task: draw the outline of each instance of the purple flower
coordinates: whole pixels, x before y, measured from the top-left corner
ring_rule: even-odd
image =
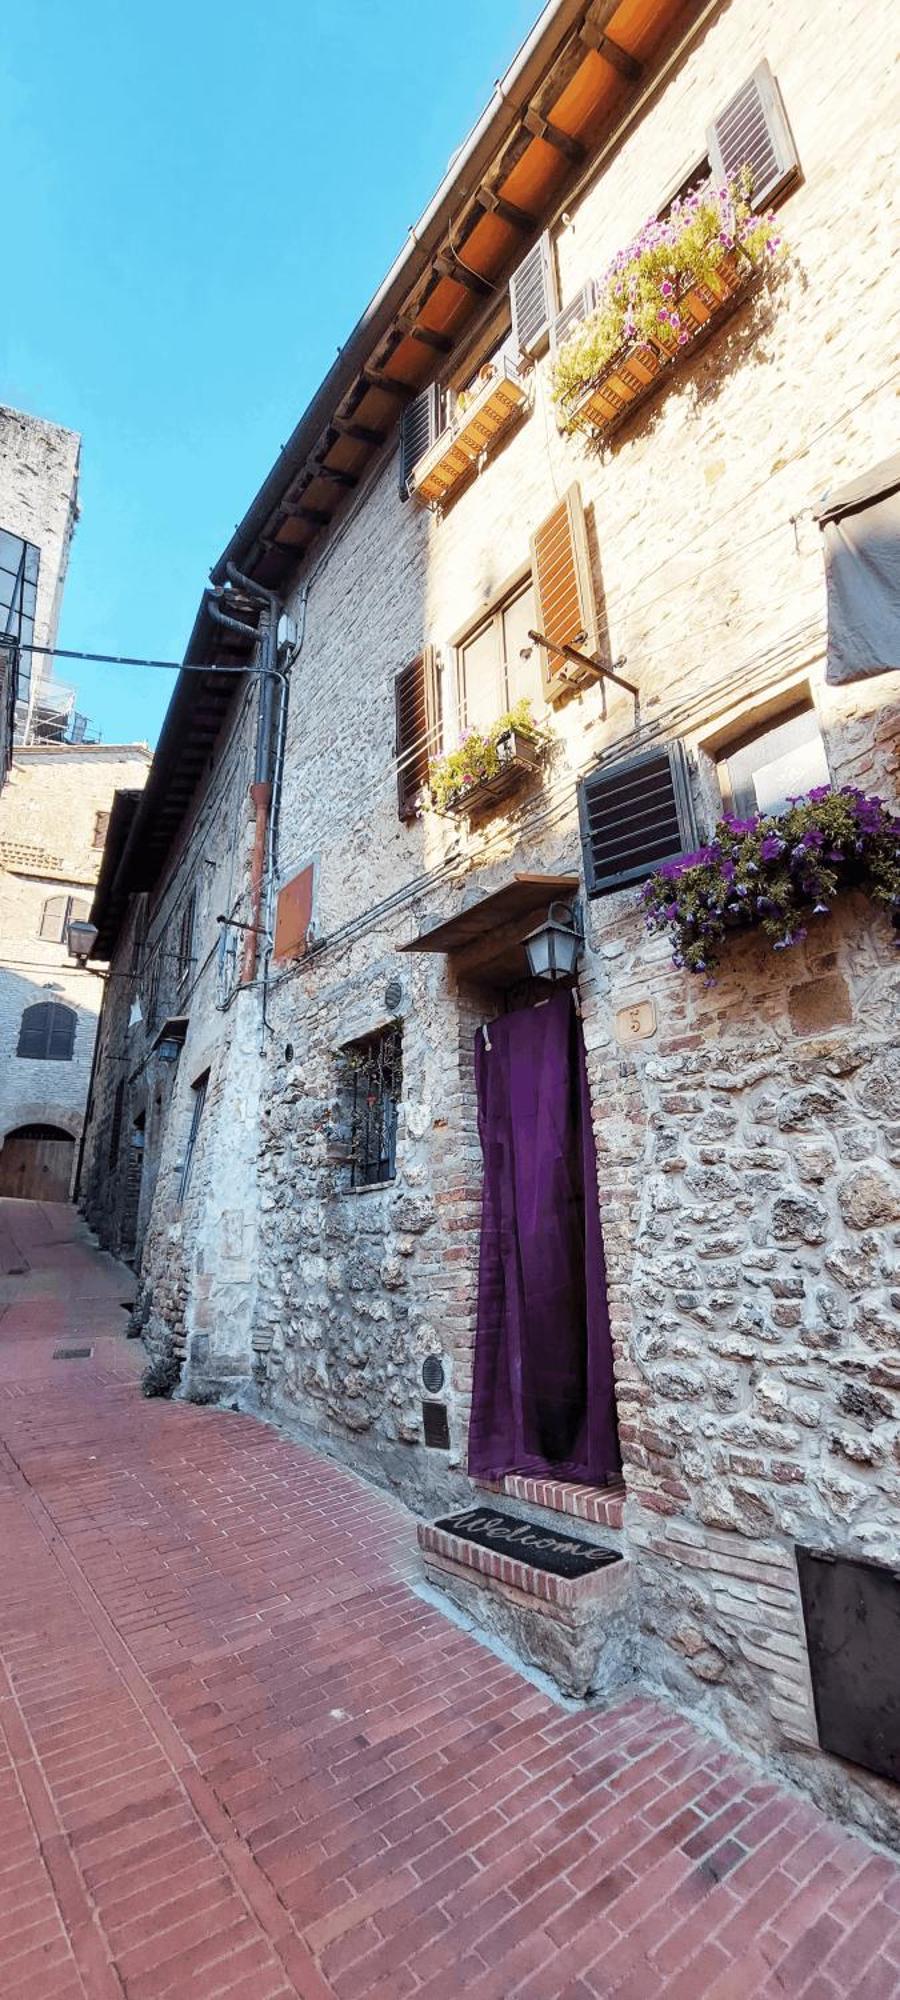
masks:
[[[674,285],[667,279],[662,281],[661,288],[661,292],[664,297],[669,297],[673,295],[674,291]]]

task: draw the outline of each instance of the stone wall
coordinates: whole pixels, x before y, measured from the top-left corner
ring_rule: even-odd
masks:
[[[246,918],[247,861],[253,828],[248,788],[252,777],[257,687],[253,683],[224,727],[212,764],[161,877],[147,899],[134,898],[110,968],[82,1182],[81,1206],[104,1246],[133,1258],[141,1274],[136,1317],[152,1351],[173,1351],[190,1373],[198,1359],[207,1388],[249,1373],[250,1324],[257,1277],[255,1188],[261,1015],[258,988],[236,991],[243,932],[218,923],[219,916]],[[145,1137],[136,1237],[132,1242],[124,1168],[130,1131],[143,1118]],[[206,1096],[188,1184],[182,1199],[182,1172],[192,1121],[195,1085],[207,1075]],[[166,1062],[155,1045],[165,1020],[178,1017],[188,1021],[178,1061]],[[179,978],[178,941],[183,909],[193,892],[195,907],[191,963]],[[124,1079],[120,1157],[113,1163],[110,1147],[116,1085]],[[210,1358],[210,1326],[219,1333]]]
[[[863,36],[852,80],[836,51],[848,21],[833,0],[813,11],[733,0],[713,17],[653,105],[564,224],[557,245],[563,299],[602,265],[702,154],[706,124],[765,54],[779,79],[804,170],[781,215],[791,254],[775,291],[743,310],[604,451],[559,437],[540,362],[531,413],[439,519],[400,502],[391,460],[307,569],[306,641],[293,678],[283,800],[282,878],[315,861],[317,950],[299,965],[273,969],[271,1066],[263,1088],[261,1279],[254,1343],[260,1400],[424,1507],[464,1496],[480,1178],[471,1075],[472,1036],[504,1001],[459,985],[444,960],[395,956],[399,945],[522,870],[580,873],[574,782],[602,750],[634,740],[630,698],[592,688],[546,717],[555,740],[541,792],[477,829],[428,814],[412,826],[399,822],[391,757],[394,674],[429,640],[441,654],[446,735],[455,731],[454,641],[528,564],[530,533],[575,477],[580,481],[608,654],[640,683],[643,722],[686,741],[701,826],[714,816],[711,749],[769,706],[808,692],[817,709],[833,777],[898,797],[895,676],[840,695],[824,687],[824,586],[813,500],[884,453],[892,405],[890,332],[880,304],[886,274],[872,218],[895,198],[884,182],[890,94],[877,51]],[[665,946],[645,938],[630,892],[593,903],[580,989],[594,1106],[628,1504],[648,1674],[884,1831],[896,1824],[885,1789],[817,1754],[793,1550],[796,1541],[899,1559],[896,1408],[887,1333],[891,1297],[884,1234],[898,1195],[889,1175],[890,934],[884,918],[852,899],[800,948],[776,958],[759,942],[739,942],[711,991],[672,971]],[[401,970],[404,1080],[395,1183],[352,1195],[335,1151],[339,1048],[383,1021],[385,982]],[[430,1451],[423,1441],[421,1360],[442,1357],[452,1450]],[[651,1001],[656,1028],[638,1047],[620,1041],[622,1016],[638,999]]]

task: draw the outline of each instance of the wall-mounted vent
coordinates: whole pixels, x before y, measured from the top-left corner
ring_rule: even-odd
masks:
[[[697,839],[684,746],[677,742],[604,766],[589,774],[579,786],[579,811],[587,894],[595,897],[646,877],[663,863],[695,848]]]
[[[900,1574],[879,1564],[798,1548],[796,1553],[819,1738],[823,1748],[882,1777],[900,1784],[900,1679],[896,1665],[900,1656]]]
[[[426,1447],[435,1449],[448,1450],[450,1446],[448,1412],[446,1404],[429,1401],[422,1401],[422,1415],[424,1439]]]

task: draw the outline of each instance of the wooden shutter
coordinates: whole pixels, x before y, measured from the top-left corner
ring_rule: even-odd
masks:
[[[767,207],[798,174],[799,163],[776,81],[766,61],[762,62],[711,125],[706,136],[713,177],[723,185],[735,181],[745,166],[752,172],[751,207],[755,210]]]
[[[588,280],[576,295],[555,317],[550,328],[550,345],[554,351],[563,345],[576,328],[594,309],[596,302],[596,288],[594,280]]]
[[[59,1003],[36,1003],[23,1012],[16,1053],[18,1057],[36,1060],[71,1060],[73,1054],[76,1022],[75,1010]]]
[[[398,787],[398,808],[401,819],[407,820],[417,816],[422,789],[427,784],[430,758],[439,753],[441,720],[440,682],[437,658],[434,647],[426,646],[421,656],[409,663],[395,678],[396,751]]]
[[[69,916],[70,900],[65,894],[49,897],[44,903],[38,935],[43,939],[56,942],[63,941]]]
[[[684,745],[677,742],[604,766],[589,774],[579,785],[579,814],[587,896],[596,897],[646,877],[663,863],[693,849],[698,842]]]
[[[94,849],[99,849],[103,847],[106,840],[110,818],[110,810],[101,810],[96,813],[94,827],[92,844]]]
[[[586,532],[579,486],[575,482],[531,538],[532,571],[538,632],[555,645],[568,645],[590,656],[597,648],[597,622]],[[567,664],[563,655],[544,650],[543,667],[545,693],[551,694]]]
[[[409,403],[403,411],[400,426],[399,486],[402,499],[408,497],[410,477],[416,465],[437,438],[441,425],[441,393],[439,384],[431,385]]]
[[[547,335],[558,303],[557,298],[550,240],[545,233],[514,272],[510,281],[510,294],[512,325],[512,349],[528,356],[534,355]]]
[[[274,949],[274,959],[296,959],[304,955],[312,913],[314,878],[314,866],[310,864],[284,884],[277,897]]]

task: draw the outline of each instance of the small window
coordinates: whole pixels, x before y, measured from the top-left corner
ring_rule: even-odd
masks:
[[[22,1016],[16,1053],[18,1057],[33,1060],[70,1061],[73,1056],[77,1017],[75,1010],[59,1002],[36,1003],[25,1009]]]
[[[402,1085],[402,1047],[400,1027],[392,1025],[341,1050],[342,1111],[346,1131],[351,1189],[388,1183],[395,1178],[398,1111]]]
[[[183,1203],[188,1190],[201,1122],[206,1099],[209,1076],[208,1070],[192,1085],[192,1102],[191,1121],[188,1139],[181,1170],[178,1200]]]
[[[716,768],[722,799],[727,811],[741,817],[785,811],[791,797],[804,795],[815,787],[830,784],[830,775],[816,712],[805,702],[755,727],[716,752]]]
[[[542,673],[538,649],[529,634],[535,622],[534,594],[530,577],[464,637],[456,648],[459,715],[462,728],[485,730],[524,699],[534,703],[542,700]]]
[[[584,779],[577,790],[587,896],[600,896],[648,877],[658,866],[696,848],[697,836],[685,750],[681,741],[600,766]]]
[[[120,1146],[124,1107],[125,1084],[124,1078],[119,1080],[116,1087],[110,1130],[108,1162],[109,1168],[113,1169],[117,1164]]]
[[[196,904],[196,892],[192,890],[183,907],[180,921],[177,960],[177,976],[179,984],[185,983],[192,966]]]
[[[526,356],[534,356],[547,342],[551,324],[559,305],[552,248],[549,236],[545,232],[514,271],[510,283],[510,293],[513,351]]]
[[[93,831],[92,843],[93,849],[102,849],[105,845],[110,819],[110,813],[107,809],[96,812]]]
[[[70,921],[85,921],[89,918],[90,906],[86,900],[66,895],[55,895],[46,900],[43,907],[39,931],[40,938],[46,941],[65,942]]]

